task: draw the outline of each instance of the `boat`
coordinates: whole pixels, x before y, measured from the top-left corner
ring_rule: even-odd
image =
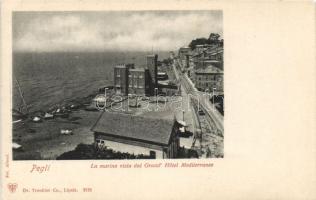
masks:
[[[23,148],[21,147],[23,146],[17,143],[13,142],[12,147],[13,150],[22,150]]]
[[[79,108],[79,105],[73,104],[72,104],[69,106],[71,107],[69,108],[74,110]]]
[[[45,113],[44,118],[45,119],[53,119],[54,117],[54,115],[49,113]]]
[[[71,111],[69,111],[64,108],[60,109],[62,108],[57,108],[57,110],[53,112],[53,115],[57,117],[66,118],[70,117],[69,116],[69,112]]]
[[[15,81],[18,88],[19,94],[22,100],[22,104],[21,106],[20,104],[18,109],[12,108],[12,123],[17,123],[22,121],[26,119],[27,119],[28,115],[28,107],[24,98],[24,96],[19,83],[17,79],[15,77]]]
[[[38,116],[34,116],[36,117],[33,117],[32,121],[35,122],[41,122],[43,120]]]
[[[69,116],[69,113],[59,113],[54,115],[57,117],[66,118],[70,117]]]
[[[23,120],[27,118],[27,115],[23,113],[18,110],[14,109],[12,109],[12,117],[13,123],[21,122]]]
[[[72,135],[73,133],[73,131],[69,129],[61,129],[60,134],[63,135]]]
[[[22,121],[22,119],[17,119],[19,120],[13,120],[12,123],[14,124]]]

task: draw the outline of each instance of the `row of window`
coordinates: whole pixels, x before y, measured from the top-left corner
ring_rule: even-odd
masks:
[[[199,79],[200,81],[204,79],[205,80],[212,80],[217,81],[215,80],[220,81],[222,81],[222,78],[218,76],[207,76],[201,77],[202,76],[198,77],[198,81]]]
[[[133,75],[129,75],[129,78],[133,78],[132,77],[135,79],[142,79],[144,77],[141,75],[136,76],[138,75],[131,76]]]
[[[198,88],[203,87],[213,87],[211,88],[221,86],[221,84],[217,83],[216,84],[212,83],[203,83],[205,84],[201,83],[197,83],[197,87],[200,87]]]
[[[145,88],[141,85],[139,85],[135,84],[134,87],[132,86],[134,85],[129,85],[130,88],[141,88]]]
[[[129,75],[129,78],[140,79],[144,78],[143,77],[143,75],[140,75],[136,76],[138,75],[131,76],[133,75]],[[122,76],[120,74],[116,74],[116,77],[119,78]]]

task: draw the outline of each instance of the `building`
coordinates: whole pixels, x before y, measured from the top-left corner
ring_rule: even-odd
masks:
[[[191,52],[191,48],[189,47],[181,47],[179,50],[178,55],[181,60],[184,59],[185,59],[186,55],[190,54]]]
[[[159,83],[159,94],[161,94],[167,96],[181,95],[181,85],[179,84],[173,84],[162,82],[163,83]]]
[[[123,65],[118,65],[114,67],[114,87],[117,95],[118,94],[127,96],[128,94],[145,95],[146,95],[151,93],[150,89],[149,76],[149,70],[142,68],[135,68],[133,64],[121,64]]]
[[[152,91],[153,91],[155,87],[156,89],[158,86],[158,80],[157,76],[158,70],[157,65],[158,55],[155,54],[151,55],[147,55],[146,59],[147,63],[147,66],[146,64],[148,71],[149,69],[149,76],[151,84]]]
[[[176,123],[175,119],[165,118],[159,119],[146,116],[136,116],[124,114],[119,114],[108,112],[103,112],[99,119],[92,128],[94,135],[94,139],[96,146],[100,149],[108,148],[118,152],[134,154],[135,155],[141,155],[139,154],[150,156],[154,158],[176,158],[178,153],[179,145],[179,139],[178,134],[179,128]]]
[[[196,45],[196,49],[194,51],[193,58],[196,60],[202,60],[200,59],[209,60],[215,60],[221,62],[223,62],[223,55],[224,49],[223,51],[223,46],[215,45]]]
[[[168,78],[168,76],[166,72],[159,72],[158,71],[157,76],[158,81],[165,80],[169,79]]]
[[[211,64],[207,65],[209,66],[199,68],[195,70],[194,81],[196,88],[201,91],[205,91],[207,90],[210,92],[214,91],[218,92],[222,92],[223,90],[223,71],[220,69]]]
[[[204,58],[206,58],[212,60],[216,60],[222,62],[223,62],[223,47],[221,46],[216,46],[208,48],[202,53],[204,54]]]
[[[212,65],[222,70],[223,70],[223,63],[219,61],[215,60],[206,59],[204,58],[200,58],[202,59],[197,59],[193,61],[194,65],[194,69],[196,70],[201,68],[205,68],[207,66]]]
[[[200,54],[204,51],[205,47],[205,45],[201,44],[203,45],[196,45],[194,50],[195,52],[195,54]]]
[[[117,95],[118,94],[127,96],[128,94],[145,95],[154,95],[155,88],[158,88],[158,70],[157,63],[158,55],[147,55],[147,63],[145,68],[135,68],[134,64],[124,64],[118,65],[114,67],[114,87]]]
[[[191,48],[189,47],[181,47],[179,50],[178,57],[179,55],[179,60],[182,66],[182,68],[188,68],[189,66],[189,59],[191,55]]]
[[[128,95],[128,78],[129,70],[130,68],[134,68],[134,64],[121,64],[114,67],[114,84],[115,90],[117,94]]]
[[[138,69],[129,69],[128,82],[128,94],[145,95],[146,93],[146,78],[147,74],[145,69],[140,68]]]

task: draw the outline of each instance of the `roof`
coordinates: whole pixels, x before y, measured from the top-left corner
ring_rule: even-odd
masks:
[[[183,50],[186,51],[191,50],[191,48],[189,47],[182,47],[178,50],[183,51]]]
[[[158,55],[156,54],[148,54],[150,55],[146,55],[146,57],[152,57],[150,58],[158,57]]]
[[[133,68],[135,69],[130,69],[131,72],[144,72],[146,70],[143,68]]]
[[[201,63],[210,64],[208,63],[212,64],[216,63],[220,63],[220,61],[212,59],[200,59],[193,62],[197,63]]]
[[[206,74],[222,74],[223,72],[222,70],[218,68],[211,64],[205,67],[196,69],[195,73]]]
[[[113,68],[124,68],[125,70],[126,66],[124,65],[117,65]]]
[[[133,63],[130,63],[126,64],[119,64],[113,67],[116,68],[127,68],[134,69],[134,64]]]
[[[134,139],[166,145],[168,144],[172,131],[174,123],[174,120],[166,119],[159,119],[152,117],[148,117],[123,114],[118,114],[104,111],[96,123],[92,128],[92,131],[97,132],[108,134],[113,135],[111,136],[116,136]]]

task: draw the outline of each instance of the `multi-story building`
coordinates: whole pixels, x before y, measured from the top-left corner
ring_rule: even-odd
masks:
[[[158,70],[157,65],[158,55],[154,54],[152,55],[147,55],[147,66],[146,64],[148,71],[149,69],[149,78],[151,83],[150,87],[153,89],[158,87],[158,80],[157,76]]]
[[[196,49],[194,51],[193,58],[195,59],[202,60],[200,59],[209,60],[216,60],[222,62],[223,62],[223,46],[215,45],[196,45]]]
[[[158,89],[158,74],[157,63],[158,55],[147,55],[147,63],[146,68],[135,68],[133,64],[126,64],[118,65],[114,67],[114,85],[116,93],[127,96],[128,94],[145,95],[153,95],[156,87]]]
[[[206,58],[212,60],[216,60],[222,62],[223,62],[223,47],[221,46],[215,46],[213,47],[207,48],[203,53],[204,58]]]
[[[191,55],[191,48],[189,47],[181,47],[179,50],[178,57],[179,55],[179,60],[183,68],[188,68],[189,66],[189,59]]]
[[[117,94],[127,95],[128,93],[128,79],[129,67],[133,67],[130,65],[122,64],[114,67],[114,84],[115,90]]]
[[[201,54],[205,49],[205,45],[196,45],[194,50],[195,54]]]
[[[196,88],[201,91],[206,91],[206,90],[210,92],[214,91],[219,92],[223,92],[223,71],[220,69],[211,64],[207,65],[209,66],[199,68],[195,70],[194,81]]]
[[[146,86],[147,86],[147,90],[148,88],[148,84],[146,85],[146,81],[147,74],[145,69],[141,68],[137,68],[139,69],[129,69],[128,82],[128,94],[145,95],[146,93]]]

